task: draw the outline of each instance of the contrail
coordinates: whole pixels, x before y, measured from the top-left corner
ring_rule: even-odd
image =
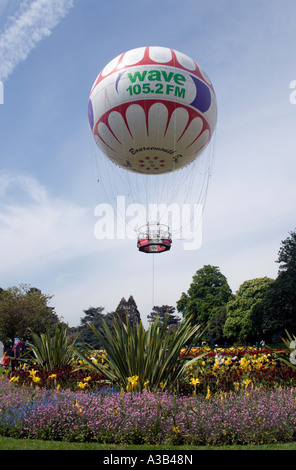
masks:
[[[74,0],[34,0],[30,2],[26,0],[21,3],[17,14],[12,19],[4,29],[1,34],[0,49],[0,80],[4,83],[19,63],[25,61],[29,54],[37,45],[40,41],[49,36],[61,20],[67,15],[69,11],[74,5]]]

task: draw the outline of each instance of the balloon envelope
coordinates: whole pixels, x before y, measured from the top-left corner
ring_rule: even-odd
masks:
[[[217,116],[216,96],[212,84],[207,76],[194,60],[182,53],[169,48],[152,46],[133,49],[120,55],[107,64],[97,77],[91,90],[88,107],[89,122],[93,136],[100,150],[114,163],[120,167],[133,172],[144,174],[163,174],[172,172],[188,165],[196,159],[209,143],[215,128]]]

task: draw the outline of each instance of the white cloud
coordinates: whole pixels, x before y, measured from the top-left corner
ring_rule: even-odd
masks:
[[[61,19],[65,17],[73,6],[75,0],[35,0],[30,3],[26,1],[22,2],[18,11],[13,18],[4,29],[1,35],[0,52],[0,80],[5,81],[19,63],[25,60],[28,56],[32,49],[34,49],[41,40],[50,35]]]
[[[17,274],[24,270],[31,271],[42,266],[44,270],[53,263],[59,263],[72,258],[76,258],[90,252],[94,245],[95,240],[92,229],[92,212],[87,208],[76,206],[65,201],[51,197],[43,186],[31,176],[25,175],[13,175],[4,172],[0,174],[0,236],[1,258],[1,278],[13,275],[17,278]]]

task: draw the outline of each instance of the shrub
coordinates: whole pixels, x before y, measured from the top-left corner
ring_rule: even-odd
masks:
[[[56,324],[54,336],[51,336],[50,330],[44,333],[39,336],[32,332],[32,343],[28,343],[28,350],[32,352],[37,363],[45,369],[50,370],[57,366],[62,367],[69,365],[73,358],[72,344],[69,344],[68,337],[67,338],[68,326],[61,324]]]
[[[125,390],[131,390],[140,391],[144,389],[152,390],[159,389],[170,389],[177,388],[180,383],[186,379],[190,372],[189,368],[201,358],[202,354],[197,357],[187,359],[191,348],[187,348],[187,354],[181,355],[181,351],[187,343],[199,337],[201,325],[192,326],[190,318],[183,322],[176,331],[169,335],[167,331],[167,314],[162,323],[158,318],[146,332],[142,324],[131,325],[127,317],[126,324],[120,320],[115,321],[111,330],[103,320],[103,331],[98,331],[94,326],[90,326],[102,345],[106,353],[103,363],[95,363],[77,348],[73,347],[74,351],[91,367]]]

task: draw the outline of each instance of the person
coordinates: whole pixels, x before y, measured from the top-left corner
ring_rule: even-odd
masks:
[[[13,371],[17,366],[18,364],[18,360],[21,356],[23,348],[24,345],[23,345],[22,341],[18,340],[13,346],[12,349],[13,357],[11,363],[11,367]]]
[[[1,360],[0,363],[3,367],[8,368],[10,365],[10,358],[7,352],[8,351],[5,351]]]
[[[265,341],[263,340],[262,339],[260,343],[261,347],[261,350],[263,350],[265,346]]]
[[[218,351],[215,357],[215,359],[219,364],[219,366],[223,365],[222,358],[222,356]]]
[[[237,363],[239,359],[237,355],[236,355],[234,356],[233,356],[231,360],[232,360],[232,363],[233,365]]]
[[[18,341],[18,342],[14,344],[13,348],[14,354],[14,359],[16,359],[20,357],[22,352],[23,345],[22,341]]]

